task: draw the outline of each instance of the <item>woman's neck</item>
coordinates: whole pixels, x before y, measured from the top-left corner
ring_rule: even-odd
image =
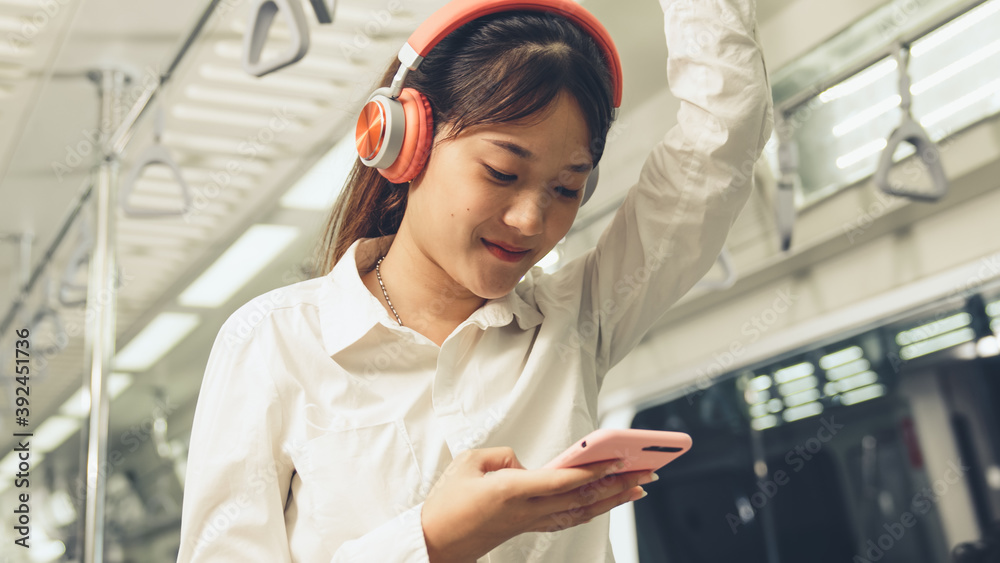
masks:
[[[374,268],[362,277],[364,284],[383,306],[391,318],[395,320],[394,309],[402,324],[426,336],[440,346],[447,336],[488,300],[472,293],[458,283],[415,244],[412,238],[403,233],[398,234],[386,239],[390,246],[379,268],[382,281],[380,285]],[[373,264],[383,254],[379,253],[368,261]],[[382,286],[383,284],[392,306],[386,301]]]

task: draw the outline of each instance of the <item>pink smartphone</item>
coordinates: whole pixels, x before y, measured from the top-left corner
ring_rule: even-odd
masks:
[[[620,458],[625,462],[625,467],[619,471],[656,470],[687,452],[692,444],[692,439],[688,434],[681,432],[638,429],[614,429],[607,428],[594,430],[548,463],[543,468],[547,469],[572,467],[605,460]]]

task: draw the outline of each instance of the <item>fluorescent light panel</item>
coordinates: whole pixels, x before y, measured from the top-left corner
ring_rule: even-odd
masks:
[[[970,324],[971,316],[967,313],[963,312],[898,333],[895,340],[898,345],[903,346],[927,339],[932,337]]]
[[[806,376],[808,377],[799,378],[780,385],[779,387],[779,391],[781,395],[786,397],[806,390],[815,388],[819,382],[815,376]]]
[[[876,384],[849,391],[843,394],[840,401],[844,405],[851,405],[868,400],[883,396],[885,393],[885,387],[880,384]]]
[[[862,71],[848,79],[826,90],[819,95],[821,102],[826,103],[852,94],[872,84],[895,70],[898,65],[897,61],[893,58],[888,58],[881,61]]]
[[[782,410],[784,407],[782,400],[777,398],[772,398],[768,403],[768,410],[772,413],[776,413]]]
[[[80,429],[81,420],[77,418],[57,415],[48,418],[35,430],[31,439],[32,451],[50,452],[62,444],[68,438]]]
[[[966,327],[903,347],[900,351],[900,357],[905,360],[911,359],[944,349],[959,344],[970,341],[975,337],[974,331],[970,328]]]
[[[851,347],[820,357],[819,366],[825,370],[847,363],[860,358],[863,356],[863,350],[858,346],[851,346]]]
[[[832,368],[826,371],[826,379],[832,381],[836,380],[868,370],[870,367],[870,362],[866,359],[863,358],[846,364]]]
[[[868,385],[877,382],[878,378],[877,374],[872,371],[866,371],[855,375],[854,375],[832,383],[834,385],[838,392],[843,392]]]
[[[869,124],[877,118],[897,107],[901,104],[902,99],[897,93],[877,103],[872,106],[853,115],[847,119],[833,127],[832,132],[834,136],[839,138],[865,125]]]
[[[996,93],[1000,91],[1000,78],[989,83],[960,98],[941,107],[934,111],[929,113],[920,119],[920,124],[924,127],[930,127],[959,112],[966,109],[976,103],[991,97]]]
[[[780,384],[813,374],[815,369],[811,362],[804,362],[780,369],[774,372],[774,381]]]
[[[144,371],[156,363],[168,352],[197,326],[201,319],[197,314],[187,313],[162,312],[152,321],[116,355],[113,361],[113,366],[115,370],[136,371]]]
[[[783,419],[788,422],[790,422],[817,415],[823,411],[823,404],[814,401],[786,409],[782,414]]]
[[[918,95],[954,76],[981,63],[986,59],[1000,52],[1000,39],[989,44],[962,58],[912,85],[910,90],[913,95]],[[998,63],[989,63],[994,65]]]
[[[844,169],[854,165],[860,162],[886,148],[887,144],[887,139],[883,138],[868,143],[846,154],[841,156],[836,159],[836,164],[840,169]]]
[[[1000,10],[1000,1],[991,0],[966,13],[931,33],[914,42],[910,49],[910,55],[915,58],[920,57],[938,46],[960,34]]]
[[[177,299],[181,305],[196,307],[217,307],[223,305],[238,291],[242,288],[290,244],[299,235],[299,229],[293,226],[257,224],[252,226],[184,291]]]
[[[90,407],[90,388],[85,386],[80,388],[68,399],[64,403],[59,410],[60,413],[67,416],[84,417],[88,415]],[[133,379],[130,374],[121,372],[112,372],[109,376],[107,384],[107,389],[110,400],[114,400],[132,383]]]
[[[767,389],[771,387],[772,383],[770,376],[766,375],[762,375],[753,378],[749,382],[749,388],[758,391]]]
[[[988,316],[992,317],[996,317],[1000,316],[1000,301],[994,301],[986,306],[986,312]]]
[[[991,335],[980,338],[976,345],[977,355],[980,357],[991,357],[1000,355],[1000,341],[995,335]]]
[[[812,388],[792,395],[786,396],[784,402],[787,407],[795,407],[807,403],[817,401],[820,397],[820,393],[818,389]]]
[[[344,187],[351,170],[358,158],[353,132],[343,138],[290,188],[279,201],[283,207],[312,210],[327,210],[331,208],[337,197]]]
[[[756,430],[760,430],[775,427],[778,421],[777,417],[773,415],[767,415],[762,417],[753,419],[751,421],[751,426]]]

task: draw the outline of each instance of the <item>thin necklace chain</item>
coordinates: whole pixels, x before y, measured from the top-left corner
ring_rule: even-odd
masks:
[[[378,261],[376,265],[376,272],[377,278],[387,302],[398,322],[401,326],[403,325],[390,300],[385,287],[381,278],[380,271],[380,265],[385,256],[383,255]]]

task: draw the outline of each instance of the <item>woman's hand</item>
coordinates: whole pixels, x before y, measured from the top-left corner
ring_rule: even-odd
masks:
[[[644,491],[636,486],[654,480],[650,471],[636,471],[614,474],[620,468],[618,460],[603,461],[573,468],[526,470],[509,447],[463,450],[449,465],[428,493],[420,516],[431,563],[472,563],[501,543],[524,532],[535,531],[557,531],[583,523],[621,504],[640,498]]]

